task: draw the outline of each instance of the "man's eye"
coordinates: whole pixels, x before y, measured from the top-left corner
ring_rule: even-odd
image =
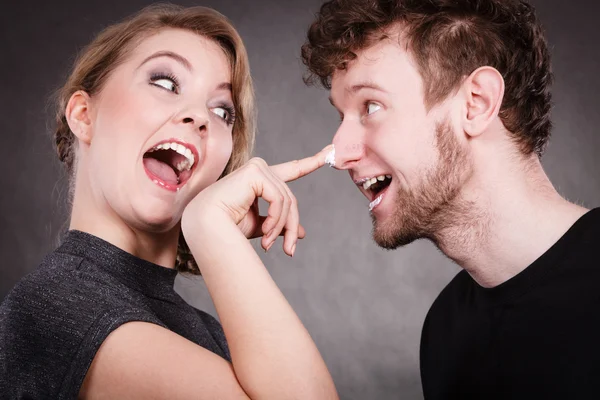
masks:
[[[375,103],[367,103],[367,114],[369,115],[374,113],[381,109],[381,106]]]

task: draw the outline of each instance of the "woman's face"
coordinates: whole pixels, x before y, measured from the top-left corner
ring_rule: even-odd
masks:
[[[84,148],[89,182],[95,209],[115,214],[133,228],[148,231],[162,232],[173,228],[178,222],[186,205],[203,189],[216,181],[223,171],[231,155],[234,112],[231,89],[231,67],[223,50],[211,40],[185,30],[167,29],[143,40],[109,76],[102,91],[90,99],[91,143]]]

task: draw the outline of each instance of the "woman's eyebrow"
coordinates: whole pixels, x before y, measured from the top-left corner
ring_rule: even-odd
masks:
[[[217,90],[225,90],[231,92],[232,92],[232,84],[228,82],[223,82],[217,86]]]
[[[137,68],[138,69],[143,65],[149,61],[156,58],[163,57],[168,57],[173,59],[185,67],[188,71],[192,72],[193,68],[190,62],[184,57],[178,54],[171,51],[159,51],[147,57]]]

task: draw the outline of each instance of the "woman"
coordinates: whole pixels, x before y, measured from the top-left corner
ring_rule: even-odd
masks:
[[[270,167],[257,158],[246,162],[254,136],[253,94],[246,52],[238,34],[223,16],[208,8],[150,7],[128,20],[106,29],[83,51],[59,97],[58,125],[55,137],[59,156],[71,175],[72,210],[70,228],[61,246],[45,258],[40,267],[17,285],[0,306],[0,392],[3,398],[103,398],[236,399],[337,398],[333,382],[313,341],[268,274],[247,238],[262,236],[262,247],[268,250],[280,234],[284,235],[284,251],[293,257],[297,239],[304,236],[295,200],[285,183],[309,173],[323,165],[327,148],[311,158]],[[199,273],[199,266],[222,323],[190,307],[172,290],[176,271]],[[257,216],[257,197],[270,202],[267,218]]]

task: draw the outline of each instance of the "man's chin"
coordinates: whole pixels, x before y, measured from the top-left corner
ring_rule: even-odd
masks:
[[[382,226],[374,220],[373,223],[373,229],[372,236],[377,245],[388,250],[394,250],[400,247],[405,246],[423,237],[417,233],[417,230],[411,229],[406,229],[406,226],[399,225],[397,226]]]

